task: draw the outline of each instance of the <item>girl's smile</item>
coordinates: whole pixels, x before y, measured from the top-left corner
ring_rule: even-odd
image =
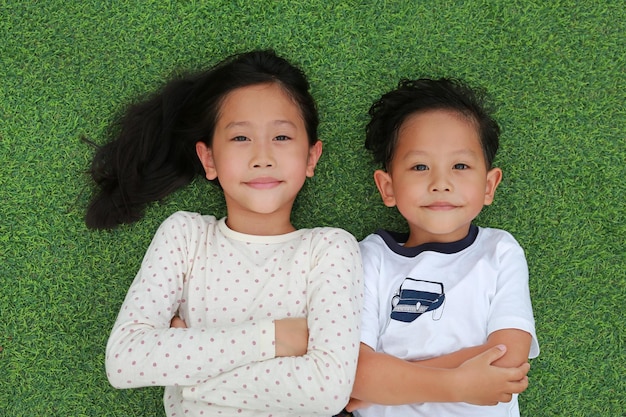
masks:
[[[250,187],[258,189],[268,189],[276,187],[282,184],[283,181],[270,177],[261,177],[245,182]]]

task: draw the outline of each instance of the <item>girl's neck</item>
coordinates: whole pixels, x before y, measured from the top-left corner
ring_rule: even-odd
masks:
[[[268,236],[281,235],[295,231],[296,229],[291,222],[289,216],[279,215],[276,213],[267,214],[253,213],[246,215],[239,214],[235,216],[228,212],[226,224],[230,229],[240,233],[261,236]]]

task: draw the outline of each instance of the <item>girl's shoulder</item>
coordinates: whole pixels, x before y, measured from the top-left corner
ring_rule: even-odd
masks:
[[[186,235],[198,232],[205,232],[215,227],[219,220],[214,216],[208,215],[204,215],[194,212],[182,211],[178,211],[169,216],[167,219],[162,222],[157,233],[170,234],[174,233]]]
[[[215,223],[218,221],[216,217],[211,215],[204,215],[200,213],[195,212],[183,211],[177,211],[168,217],[163,223],[189,223],[196,224],[194,223],[210,224]]]
[[[311,247],[316,248],[323,251],[328,250],[336,251],[339,253],[353,253],[360,254],[360,252],[356,238],[350,233],[343,229],[335,227],[315,227],[317,228],[305,229],[300,229],[301,239],[310,241]]]
[[[316,227],[309,229],[300,229],[303,233],[309,235],[318,237],[324,240],[347,240],[351,242],[356,242],[356,238],[349,232],[344,229],[336,227]]]

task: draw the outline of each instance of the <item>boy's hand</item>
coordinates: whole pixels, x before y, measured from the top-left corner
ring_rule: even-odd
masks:
[[[171,321],[170,326],[170,328],[187,328],[186,322],[179,317],[178,316],[174,316]]]
[[[366,408],[373,404],[354,398],[350,398],[350,400],[348,404],[345,408],[346,411],[351,412],[355,411],[356,410]]]
[[[528,386],[527,374],[531,364],[525,363],[516,368],[500,368],[491,364],[504,355],[506,351],[506,346],[500,344],[465,362],[458,369],[459,386],[464,388],[459,394],[462,401],[478,405],[494,405],[500,402],[509,402],[512,398],[512,394],[523,392]]]
[[[293,318],[289,319],[275,320],[275,357],[298,356],[302,356],[307,353],[308,343],[308,327],[306,318]]]

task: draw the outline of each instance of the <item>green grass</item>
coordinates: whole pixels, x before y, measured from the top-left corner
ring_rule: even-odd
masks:
[[[104,347],[119,307],[157,225],[172,211],[184,209],[223,215],[223,198],[201,180],[150,209],[142,222],[110,232],[89,232],[82,221],[91,186],[84,172],[93,150],[78,139],[84,134],[101,143],[111,117],[131,99],[154,89],[176,70],[206,67],[227,55],[254,48],[271,47],[303,67],[309,77],[320,108],[325,151],[317,173],[298,200],[294,220],[299,226],[332,225],[344,227],[360,239],[378,227],[402,229],[400,216],[381,204],[370,175],[374,167],[362,146],[369,104],[403,77],[452,75],[486,87],[495,99],[504,133],[497,163],[506,173],[494,204],[482,213],[477,223],[506,229],[513,233],[526,250],[531,273],[531,288],[542,354],[532,364],[530,388],[520,397],[524,416],[626,416],[625,272],[626,82],[626,10],[622,1],[418,1],[329,2],[324,0],[292,1],[83,1],[48,1],[0,1],[0,416],[162,416],[161,389],[114,390],[104,375]]]

